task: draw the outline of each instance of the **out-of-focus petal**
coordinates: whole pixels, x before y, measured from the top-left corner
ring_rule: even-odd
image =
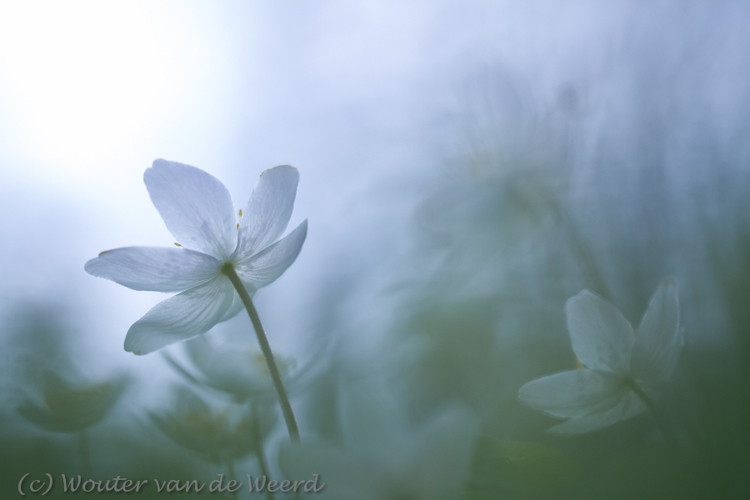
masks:
[[[556,425],[547,431],[554,434],[581,434],[590,432],[607,427],[614,424],[628,419],[648,411],[646,405],[631,391],[626,391],[618,404],[614,407],[606,411],[571,419],[563,423]]]
[[[115,377],[108,381],[97,383],[72,384],[53,372],[46,372],[44,379],[43,396],[44,406],[39,405],[29,399],[25,400],[18,408],[18,412],[28,420],[43,429],[55,432],[76,432],[96,424],[106,416],[121,395],[128,381],[127,377],[121,376]]]
[[[307,220],[304,220],[297,228],[282,239],[263,250],[258,254],[236,264],[236,272],[248,288],[258,289],[271,283],[281,276],[284,272],[296,259],[300,252],[307,233]]]
[[[573,370],[550,375],[527,383],[519,389],[518,397],[524,404],[553,416],[560,417],[578,417],[607,410],[614,407],[622,399],[625,387],[622,381],[615,376],[591,370]]]
[[[111,280],[134,290],[168,292],[178,292],[192,288],[208,281],[219,274],[220,262],[210,255],[186,249],[150,247],[126,247],[103,252],[98,257],[88,261],[84,269],[91,275]]]
[[[611,372],[624,376],[629,373],[632,347],[635,340],[634,332],[631,325],[614,305],[589,291],[585,290],[567,301],[565,306],[568,329],[570,334],[573,350],[580,361],[589,369],[606,371]]]
[[[236,218],[232,201],[229,192],[221,182],[209,174],[197,168],[175,162],[158,159],[144,172],[144,181],[152,201],[159,212],[169,230],[181,245],[213,256],[222,260],[228,258],[235,249],[237,240]]]
[[[219,321],[220,322],[226,321],[233,318],[241,311],[245,308],[241,298],[236,292],[233,296],[234,298],[232,303],[223,316]],[[248,283],[244,283],[246,290],[251,297],[254,295],[257,290],[255,287]]]
[[[220,276],[206,283],[177,295],[158,304],[147,313],[129,329],[125,342],[125,350],[137,354],[145,354],[174,343],[204,333],[214,326],[224,315],[232,303],[235,291],[230,281],[226,277]]]
[[[236,259],[241,260],[250,256],[278,239],[286,229],[293,210],[299,176],[298,170],[294,167],[287,165],[282,165],[264,171],[252,193],[240,221]]]
[[[668,279],[663,281],[651,299],[640,325],[633,349],[631,364],[633,376],[640,379],[649,380],[664,380],[668,379],[676,367],[684,341],[680,328],[680,318],[677,282]]]
[[[245,400],[252,394],[273,389],[273,383],[261,351],[257,348],[251,349],[233,345],[213,345],[204,335],[190,340],[183,345],[190,359],[195,366],[205,377],[204,384],[209,386],[232,394],[239,400]],[[282,380],[286,374],[281,365]]]

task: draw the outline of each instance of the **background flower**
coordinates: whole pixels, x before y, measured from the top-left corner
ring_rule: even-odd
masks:
[[[123,376],[115,377],[109,380],[101,382],[93,382],[80,379],[76,381],[68,380],[54,372],[46,372],[41,389],[41,394],[28,397],[16,410],[30,422],[46,430],[56,432],[76,432],[87,428],[98,423],[109,413],[121,395],[129,380]]]
[[[275,422],[275,415],[270,405],[262,405],[255,401],[252,407],[248,404],[209,404],[192,390],[179,386],[174,392],[170,406],[158,412],[150,412],[149,416],[152,422],[167,436],[178,445],[197,453],[207,461],[217,464],[228,464],[258,450],[262,444],[262,438],[266,436]]]
[[[168,354],[164,354],[172,366],[192,381],[232,395],[239,402],[246,401],[254,396],[273,394],[273,383],[265,360],[254,339],[250,342],[232,343],[223,338],[224,343],[201,336],[184,342],[184,350],[189,361],[189,365],[184,364]],[[295,371],[295,360],[276,357],[276,362],[287,387],[290,380],[290,374]],[[192,366],[194,370],[185,367]]]
[[[524,403],[555,417],[570,418],[567,422],[551,427],[550,432],[575,434],[593,431],[633,417],[653,407],[651,399],[657,396],[674,371],[684,342],[680,328],[679,305],[676,282],[666,279],[655,292],[644,315],[637,333],[616,307],[595,294],[585,290],[566,302],[567,321],[574,352],[583,365],[582,369],[559,373],[529,382],[520,388],[518,395]]]

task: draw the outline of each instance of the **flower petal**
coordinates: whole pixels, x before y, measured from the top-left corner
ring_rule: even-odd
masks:
[[[218,323],[232,303],[235,292],[230,281],[222,276],[159,303],[130,328],[125,340],[125,350],[139,355],[148,353],[179,341],[204,333]]]
[[[634,344],[631,362],[633,376],[644,380],[667,380],[673,372],[677,364],[684,341],[679,325],[680,319],[678,289],[675,280],[664,280],[651,299],[648,307],[641,322],[637,337]]]
[[[184,347],[192,363],[205,377],[204,384],[214,388],[234,395],[237,400],[245,401],[253,394],[273,389],[273,383],[261,351],[257,348],[249,348],[236,345],[215,345],[204,336],[200,336],[183,343]],[[280,366],[282,379],[287,378],[282,366]]]
[[[159,212],[169,230],[181,245],[207,253],[219,259],[227,259],[235,249],[237,240],[236,220],[230,194],[221,182],[209,174],[197,168],[175,162],[158,159],[144,172],[144,181],[152,201]]]
[[[54,432],[71,432],[80,430],[80,428],[66,421],[61,420],[55,417],[49,409],[41,406],[29,400],[25,400],[17,409],[18,413],[32,423],[43,429]]]
[[[518,397],[524,404],[553,416],[560,417],[578,417],[607,410],[613,407],[621,400],[625,387],[622,381],[612,375],[591,370],[573,370],[559,373],[540,378],[524,384],[519,390]]]
[[[111,280],[134,290],[168,292],[177,292],[186,290],[208,281],[219,273],[220,264],[218,260],[206,254],[186,249],[149,247],[126,247],[104,252],[86,263],[85,270],[91,275]]]
[[[647,411],[645,404],[631,391],[626,391],[618,404],[614,407],[606,411],[571,419],[566,422],[554,426],[547,431],[553,434],[581,434],[590,432],[601,429],[636,416]]]
[[[287,165],[282,165],[264,171],[252,193],[240,221],[237,250],[235,255],[238,261],[250,256],[278,239],[286,229],[293,210],[299,176],[298,170],[294,167]]]
[[[578,358],[587,368],[615,373],[624,376],[629,373],[631,352],[635,337],[633,328],[617,308],[611,303],[585,289],[574,297],[568,299],[565,306],[568,328],[570,335],[573,349]]]
[[[233,294],[233,302],[219,321],[219,322],[223,322],[233,318],[241,311],[244,309],[244,304],[238,293]],[[257,289],[251,285],[245,284],[245,289],[251,297],[256,293]]]
[[[299,254],[307,234],[307,220],[305,220],[287,236],[253,256],[244,261],[236,263],[236,271],[243,282],[249,288],[258,289],[271,283],[281,276],[285,271],[295,260]]]

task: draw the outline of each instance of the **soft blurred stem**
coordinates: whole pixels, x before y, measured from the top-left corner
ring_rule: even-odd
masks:
[[[300,442],[298,427],[286,392],[283,385],[279,371],[258,314],[250,297],[231,263],[226,263],[222,268],[222,272],[228,277],[234,286],[243,302],[247,310],[253,325],[277,392],[290,437],[293,442]]]
[[[79,439],[83,461],[83,465],[87,474],[91,475],[93,474],[91,457],[91,453],[89,441],[85,429],[81,429],[78,434],[79,434]]]
[[[268,470],[264,455],[263,448],[264,450],[262,435],[259,424],[257,412],[254,405],[252,406],[253,428],[253,432],[255,436],[257,444],[257,449],[256,453],[259,463],[260,470],[263,477],[268,477]],[[269,500],[273,500],[273,493],[267,488],[265,488],[266,498]]]
[[[671,430],[661,413],[650,397],[643,390],[632,378],[627,378],[624,383],[631,389],[632,389],[645,405],[651,414],[661,434],[665,441],[677,449],[681,448],[678,440],[675,435]]]

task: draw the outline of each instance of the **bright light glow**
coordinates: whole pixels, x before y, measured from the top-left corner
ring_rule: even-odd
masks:
[[[94,168],[95,162],[120,154],[150,134],[160,115],[173,104],[185,89],[179,82],[189,79],[185,73],[188,61],[174,55],[187,53],[180,44],[182,37],[159,17],[158,4],[134,2],[7,2],[0,10],[0,109],[4,108],[3,126],[13,138],[13,147],[21,148],[25,157],[44,162],[54,159],[58,163],[78,164],[80,168]]]

